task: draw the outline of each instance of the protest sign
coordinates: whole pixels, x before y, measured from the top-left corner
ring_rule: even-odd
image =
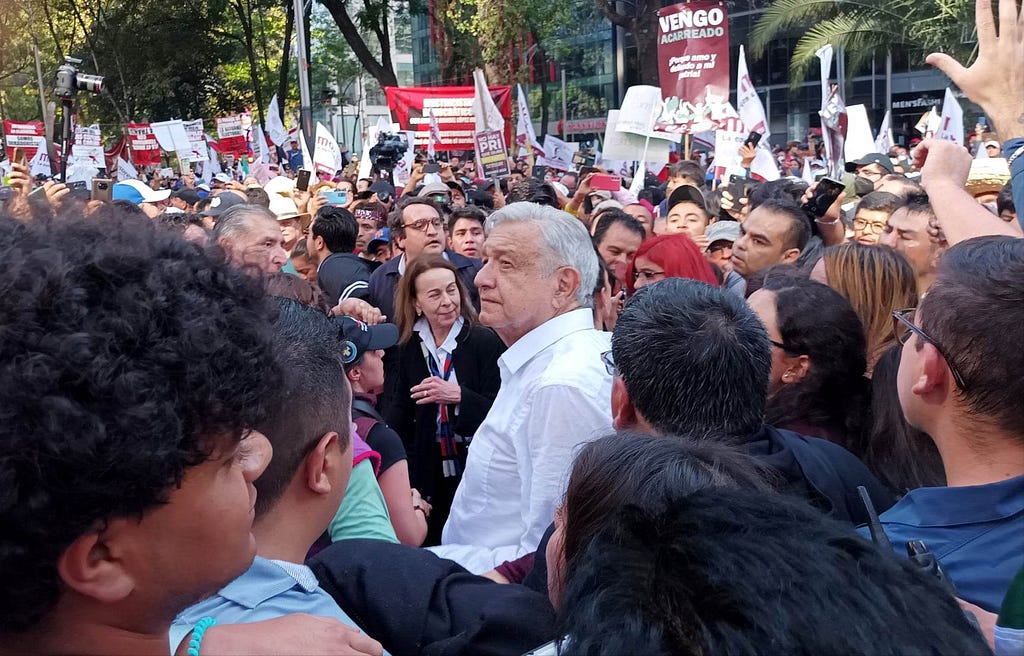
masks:
[[[661,88],[644,85],[637,85],[627,89],[620,108],[615,130],[619,132],[626,132],[658,139],[665,139],[677,143],[682,140],[681,134],[674,134],[655,129],[655,122],[662,108]]]
[[[119,181],[132,180],[137,179],[138,173],[136,169],[127,161],[123,157],[118,157],[117,162],[117,178]]]
[[[161,157],[159,144],[149,124],[141,124],[129,123],[127,127],[129,138],[129,143],[133,161],[136,166],[157,166],[161,164]]]
[[[189,162],[205,162],[208,158],[207,152],[208,152],[204,136],[204,130],[203,119],[195,119],[197,120],[183,122],[183,124],[189,143],[189,150],[184,159]]]
[[[603,140],[602,155],[605,161],[640,161],[644,156],[644,145],[645,137],[630,133],[616,130],[621,114],[620,110],[612,110],[608,112],[607,124]],[[647,149],[646,162],[651,163],[667,163],[669,160],[670,142],[662,139],[651,139]]]
[[[701,1],[675,4],[658,10],[658,49],[660,90],[664,100],[664,110],[659,119],[666,129],[675,132],[705,131],[713,128],[715,121],[728,116],[730,81],[728,24],[725,3]]]
[[[102,137],[99,125],[90,126],[75,126],[72,154],[76,161],[83,161],[98,169],[105,168],[105,158],[102,143]]]
[[[227,117],[220,117],[216,119],[216,123],[218,135],[218,142],[221,153],[225,155],[230,154],[238,156],[246,155],[248,151],[245,128],[243,128],[241,116],[236,115]]]
[[[575,169],[572,163],[573,154],[579,149],[579,144],[574,142],[566,142],[549,134],[545,136],[543,147],[543,151],[546,157],[537,158],[537,165],[544,166],[564,171],[570,171]]]
[[[427,149],[430,133],[430,111],[433,110],[440,134],[440,141],[435,142],[436,151],[471,150],[475,147],[476,124],[473,110],[474,86],[454,87],[385,87],[388,105],[392,115],[402,130],[413,131],[415,135],[414,147]],[[489,86],[489,91],[502,116],[506,119],[511,115],[511,86]],[[510,121],[505,120],[504,140],[508,144],[512,136]]]
[[[4,120],[4,140],[8,159],[13,159],[13,152],[15,148],[22,149],[27,160],[31,160],[35,155],[45,133],[43,123],[38,121],[24,122]]]
[[[504,177],[510,175],[510,170],[508,162],[508,154],[506,149],[502,132],[494,130],[478,132],[475,137],[477,158],[482,168],[482,177],[487,178]]]

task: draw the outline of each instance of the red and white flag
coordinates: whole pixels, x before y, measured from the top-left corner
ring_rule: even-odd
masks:
[[[428,151],[428,159],[432,161],[435,159],[435,145],[444,143],[441,137],[439,125],[432,109],[429,112],[429,128]]]

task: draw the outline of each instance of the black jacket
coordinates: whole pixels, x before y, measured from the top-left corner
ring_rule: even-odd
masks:
[[[367,300],[391,320],[395,320],[394,305],[395,293],[400,276],[399,271],[400,257],[395,257],[375,270],[369,278],[369,296]],[[480,260],[466,257],[452,251],[445,250],[448,260],[458,269],[459,274],[469,293],[472,304],[479,311],[480,307],[479,294],[474,282],[476,274],[483,266]]]
[[[470,573],[454,562],[439,558],[427,550],[373,540],[360,539],[337,542],[308,561],[321,586],[358,625],[394,656],[518,656],[553,639],[556,634],[555,613],[546,595],[519,585],[503,585]]]
[[[410,395],[410,389],[431,375],[422,352],[422,341],[415,331],[409,341],[400,348],[393,363],[385,369],[389,392],[382,414],[387,422],[402,438],[408,458],[411,485],[435,506],[428,521],[438,538],[452,500],[438,488],[438,472],[440,468],[440,452],[436,438],[438,404],[417,405]],[[456,415],[453,405],[449,410],[454,432],[464,437],[471,437],[487,415],[500,387],[500,376],[497,361],[507,347],[490,328],[478,326],[472,327],[464,326],[456,338],[457,345],[452,356],[454,369],[463,396]]]
[[[351,253],[331,253],[320,265],[317,276],[317,282],[327,296],[332,307],[344,298],[355,298],[367,300],[369,296],[370,267],[366,263],[366,261]]]

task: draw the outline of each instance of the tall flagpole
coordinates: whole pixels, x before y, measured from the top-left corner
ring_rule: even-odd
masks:
[[[314,149],[314,135],[311,106],[311,96],[309,84],[309,66],[308,53],[306,49],[306,32],[304,0],[293,0],[295,20],[300,100],[300,123],[308,152],[312,153]],[[305,166],[312,167],[312,162],[306,162]]]

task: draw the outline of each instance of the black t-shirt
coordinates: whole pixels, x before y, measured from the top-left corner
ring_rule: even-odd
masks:
[[[399,435],[384,423],[377,422],[365,438],[366,443],[381,456],[380,474],[384,472],[396,463],[408,459],[403,444]]]

